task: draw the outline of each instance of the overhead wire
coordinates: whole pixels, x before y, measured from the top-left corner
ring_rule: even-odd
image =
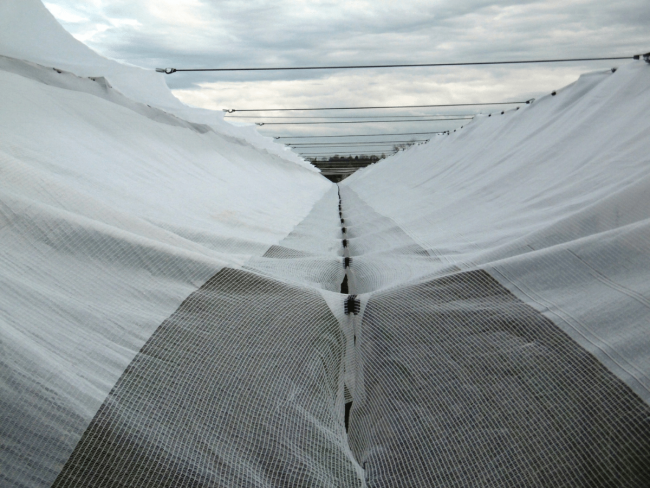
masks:
[[[472,117],[478,114],[434,114],[412,115],[380,115],[358,116],[279,116],[244,115],[243,116],[237,115],[230,115],[226,114],[225,117],[230,118],[260,118],[262,117],[270,119],[362,119],[374,117],[410,118],[434,117]]]
[[[306,149],[317,150],[330,150],[334,147],[328,147],[314,146],[316,147],[302,148],[296,148],[292,147],[290,148],[295,149],[300,152]],[[385,145],[381,144],[376,145],[368,147],[368,149],[373,148],[387,148],[392,148],[396,146],[393,144],[387,144]],[[359,146],[341,146],[342,150],[351,150]]]
[[[359,159],[369,159],[373,157],[380,159],[383,157],[393,156],[395,153],[383,152],[385,153],[373,154],[364,154],[354,153],[350,154],[344,153],[337,153],[315,154],[297,154],[301,157],[320,158],[328,157],[337,156],[342,159],[346,158],[351,159],[356,158],[354,157],[359,156]]]
[[[324,135],[302,136],[274,136],[274,139],[291,139],[314,138],[332,138],[363,137],[371,137],[392,136],[415,135],[421,135],[442,134],[448,131],[428,131],[430,132],[406,133],[399,133],[377,134],[357,134],[335,135]]]
[[[509,105],[516,104],[531,104],[535,99],[529,99],[522,101],[498,102],[464,103],[450,104],[406,105],[374,106],[340,107],[316,107],[294,108],[274,108],[252,109],[222,109],[225,113],[244,112],[257,112],[280,111],[313,111],[336,110],[362,110],[387,109],[410,108],[452,107],[469,106]]]
[[[300,122],[260,122],[254,123],[259,126],[272,125],[312,125],[335,124],[356,124],[379,123],[405,123],[426,122],[437,121],[435,122],[462,120],[470,120],[474,117],[466,117],[462,118],[431,119],[405,120],[379,120],[357,121],[340,121]]]
[[[329,151],[321,150],[314,153],[306,153],[299,151],[300,154],[335,154],[333,155],[340,154],[349,154],[347,153],[356,154],[365,154],[358,151],[354,152],[349,150],[347,151]],[[391,150],[392,151],[374,151],[369,154],[375,154],[377,153],[384,154],[388,152],[395,152]]]
[[[539,60],[496,61],[449,63],[374,65],[336,66],[319,67],[315,66],[303,67],[257,68],[174,69],[170,68],[157,70],[169,74],[179,71],[255,71],[288,70],[347,69],[441,66],[509,65],[520,64],[595,61],[629,59],[630,56],[618,57],[582,58]],[[273,125],[313,125],[336,124],[381,123],[446,121],[463,120],[470,120],[474,117],[468,114],[431,115],[378,115],[365,117],[361,116],[266,116],[267,119],[321,119],[315,122],[265,122],[257,123],[258,126]],[[530,104],[534,99],[521,102],[496,102],[469,104],[442,104],[387,106],[339,107],[289,108],[261,109],[223,109],[228,115],[237,112],[305,111],[344,110],[354,110],[443,107],[500,105],[513,104]],[[323,148],[329,146],[344,148],[365,146],[378,147],[389,147],[396,144],[407,144],[411,145],[419,141],[379,141],[373,142],[340,144],[336,143],[325,143],[285,144],[295,150]],[[307,138],[365,137],[382,137],[388,134],[345,134],[347,135],[307,136],[276,136],[275,139]],[[369,118],[412,119],[410,120],[372,120],[350,121],[346,119],[366,119]],[[410,135],[444,133],[449,131],[440,131],[436,132],[404,133],[398,135]],[[234,118],[258,118],[261,116],[239,116],[225,115]],[[303,153],[304,156],[318,156],[313,153]],[[336,119],[336,121],[323,121],[322,119]],[[633,59],[639,59],[641,55],[634,55]],[[444,118],[426,119],[431,116]]]
[[[286,146],[294,147],[325,146],[338,146],[336,147],[353,145],[356,146],[373,146],[392,143],[398,144],[403,143],[413,143],[428,142],[428,138],[427,140],[396,141],[381,141],[369,142],[331,143],[301,143],[303,144],[295,143],[287,143]]]
[[[303,158],[307,157],[314,158],[323,158],[327,157],[338,156],[342,159],[346,158],[349,159],[353,159],[357,156],[359,156],[359,160],[370,159],[375,156],[378,160],[386,157],[391,156],[396,153],[367,154],[350,154],[332,153],[327,154],[299,154],[297,155]],[[345,161],[339,161],[342,163]]]
[[[320,141],[306,142],[293,142],[283,143],[286,145],[297,146],[320,145],[333,145],[350,144],[371,145],[381,143],[390,143],[423,142],[427,142],[431,139],[414,139],[402,140],[388,139],[390,140],[368,141],[348,141],[324,142]]]
[[[317,146],[303,147],[299,147],[287,146],[298,151],[311,150],[339,150],[336,148],[341,148],[348,151],[353,149],[361,151],[362,150],[373,150],[370,148],[379,147],[390,147],[400,146],[396,144],[375,144],[377,145],[367,146],[350,145],[348,146]]]
[[[401,68],[424,67],[442,67],[467,66],[530,64],[549,63],[576,62],[585,62],[611,60],[638,59],[637,55],[631,56],[626,56],[595,57],[585,58],[536,59],[532,60],[492,61],[465,62],[443,63],[392,64],[364,65],[311,66],[293,67],[255,67],[233,68],[159,68],[155,70],[160,73],[171,74],[178,72],[227,72],[250,71],[276,71],[299,70],[354,69]]]

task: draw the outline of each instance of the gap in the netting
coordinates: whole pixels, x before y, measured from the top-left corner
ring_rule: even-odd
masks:
[[[349,429],[349,418],[352,405],[352,401],[345,403],[345,414],[344,419],[346,433]],[[341,290],[340,290],[342,294],[349,294],[348,279],[347,272],[341,284]],[[355,337],[355,344],[356,342],[356,335]]]
[[[352,405],[351,401],[345,404],[345,421],[344,419],[346,432],[350,431],[349,430],[349,421],[350,413]]]
[[[348,281],[347,272],[341,284],[341,291],[339,291],[343,294],[349,294]]]

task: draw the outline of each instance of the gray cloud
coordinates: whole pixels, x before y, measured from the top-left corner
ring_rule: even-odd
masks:
[[[226,67],[412,63],[478,60],[626,55],[650,50],[647,26],[650,20],[650,6],[646,0],[574,0],[525,1],[505,0],[372,1],[282,0],[219,1],[215,0],[48,0],[47,4],[67,30],[104,55],[145,67]],[[185,102],[213,108],[262,106],[316,106],[412,103],[436,103],[524,98],[545,93],[571,82],[583,72],[612,66],[614,62],[561,65],[441,69],[373,70],[351,72],[309,71],[190,74],[176,74],[167,78],[168,84]],[[405,131],[417,128],[417,124],[396,124],[387,131]],[[307,133],[306,127],[275,128],[275,132]],[[340,126],[337,134],[359,129]],[[332,128],[312,128],[308,131],[331,132]]]

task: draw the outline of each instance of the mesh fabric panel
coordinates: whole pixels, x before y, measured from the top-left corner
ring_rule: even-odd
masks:
[[[537,311],[520,301],[483,270],[459,273],[429,282],[374,294],[366,306],[358,339],[363,381],[357,381],[350,423],[350,439],[353,452],[365,468],[371,487],[466,486],[501,487],[539,486],[594,487],[625,486],[650,487],[650,408],[632,390]]]
[[[338,198],[337,186],[332,186],[330,190],[316,203],[308,215],[278,244],[270,247],[263,256],[249,259],[244,268],[285,281],[289,281],[327,290],[338,292],[345,273],[342,264],[341,228],[336,213]]]
[[[186,300],[172,316],[161,325],[126,370],[100,409],[55,483],[55,487],[88,486],[102,487],[269,486],[359,486],[357,476],[347,452],[342,413],[342,355],[344,340],[339,324],[319,294],[283,284],[242,271],[224,269]]]
[[[347,234],[349,245],[348,251],[354,262],[350,276],[354,287],[354,292],[359,294],[377,291],[401,283],[412,281],[428,274],[433,274],[443,269],[448,270],[449,265],[438,258],[433,252],[429,252],[413,239],[392,219],[378,213],[349,187],[341,187],[341,194],[344,204]]]
[[[401,152],[346,179],[339,190],[283,148],[245,128],[230,126],[208,111],[197,111],[177,103],[150,108],[144,84],[110,68],[100,79],[95,55],[65,62],[74,73],[0,57],[0,485],[11,487],[323,487],[650,487],[650,263],[649,66],[642,61],[611,71],[590,74],[555,95],[493,117],[478,116],[462,130]],[[67,33],[46,30],[52,19],[38,0],[0,1],[0,24],[28,19],[53,40]],[[63,43],[55,60],[63,62],[76,51]],[[131,89],[119,93],[108,80]]]

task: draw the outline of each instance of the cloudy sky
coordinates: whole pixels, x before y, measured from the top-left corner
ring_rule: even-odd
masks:
[[[109,57],[151,69],[158,67],[197,68],[377,64],[539,59],[630,55],[650,51],[650,5],[647,0],[426,0],[348,0],[46,0],[45,4],[67,30],[93,49]],[[622,61],[489,67],[387,69],[174,74],[166,78],[171,89],[185,103],[212,109],[235,108],[313,107],[466,103],[522,100],[546,94],[575,80],[583,72],[614,67]],[[264,125],[259,132],[270,135],[308,135],[411,132],[444,130],[460,126],[463,121],[365,124],[297,125]],[[467,109],[437,109],[373,111],[371,115],[408,115],[479,112],[479,107]],[[264,122],[298,122],[312,119],[272,119],[267,116],[314,116],[311,112],[265,114]],[[370,112],[317,112],[321,116],[360,116]]]

